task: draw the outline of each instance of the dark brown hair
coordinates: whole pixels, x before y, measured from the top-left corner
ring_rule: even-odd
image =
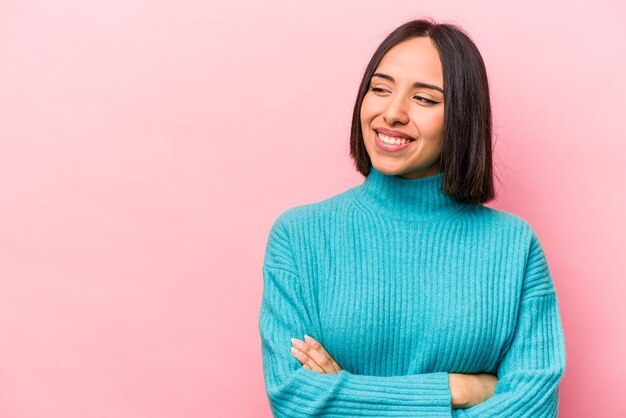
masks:
[[[440,171],[444,173],[443,192],[460,202],[485,203],[495,198],[493,179],[492,144],[492,125],[489,89],[486,69],[481,55],[476,46],[467,34],[459,27],[453,24],[437,23],[431,19],[421,19],[407,22],[390,33],[377,48],[367,66],[359,88],[353,114],[350,141],[350,155],[353,159],[357,170],[365,176],[369,174],[371,167],[371,161],[364,145],[360,119],[361,106],[363,99],[369,88],[371,78],[383,57],[392,47],[405,40],[416,37],[427,37],[431,39],[438,50],[442,66],[445,90],[442,148],[439,158]]]

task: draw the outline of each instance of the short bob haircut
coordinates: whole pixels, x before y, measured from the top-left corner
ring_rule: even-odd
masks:
[[[374,53],[366,69],[360,85],[353,113],[350,140],[350,155],[354,161],[357,170],[365,176],[369,174],[371,167],[371,160],[364,145],[360,119],[361,105],[364,97],[368,91],[371,78],[383,57],[391,48],[405,40],[416,37],[429,37],[437,48],[442,65],[445,96],[444,103],[444,120],[442,138],[442,149],[439,157],[440,171],[445,174],[442,191],[459,202],[476,203],[485,203],[496,198],[493,181],[491,106],[487,74],[483,60],[476,46],[470,38],[460,27],[450,24],[439,24],[431,19],[421,19],[407,22],[396,29],[387,36]]]

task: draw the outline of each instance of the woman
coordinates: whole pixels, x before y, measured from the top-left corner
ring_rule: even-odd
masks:
[[[325,200],[288,209],[275,220],[268,238],[263,269],[264,287],[259,323],[266,388],[274,416],[295,417],[308,416],[557,417],[558,387],[565,369],[565,346],[555,289],[540,241],[531,226],[519,216],[483,206],[495,196],[492,177],[491,114],[487,77],[482,57],[469,37],[457,26],[416,19],[394,30],[376,50],[365,72],[354,109],[350,150],[358,171],[366,177],[362,184]]]

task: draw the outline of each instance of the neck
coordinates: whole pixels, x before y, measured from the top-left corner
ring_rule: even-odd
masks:
[[[461,210],[466,204],[457,202],[451,197],[442,192],[442,186],[445,173],[438,173],[430,176],[412,179],[408,179],[393,175],[384,174],[372,166],[369,174],[361,185],[356,188],[356,196],[369,210],[389,218],[413,221],[421,221],[428,222],[437,221],[452,216]]]

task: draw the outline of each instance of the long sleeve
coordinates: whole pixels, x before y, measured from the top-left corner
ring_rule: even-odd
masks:
[[[557,298],[548,265],[540,242],[533,232],[527,260],[517,323],[512,341],[498,368],[498,380],[493,397],[471,408],[454,410],[452,415],[459,418],[482,417],[502,417],[515,418],[519,417],[548,418],[557,417],[559,389],[559,384],[564,373],[566,360],[565,345]]]
[[[305,369],[290,353],[292,337],[301,338],[305,334],[315,335],[314,321],[303,297],[303,288],[291,252],[288,232],[282,215],[273,225],[268,241],[263,269],[264,284],[259,323],[261,339],[264,375],[267,394],[275,417],[295,417],[324,416],[328,417],[353,416],[406,417],[410,416],[431,417],[452,417],[451,397],[447,372],[385,377],[352,374],[344,370],[337,374],[322,374]]]

